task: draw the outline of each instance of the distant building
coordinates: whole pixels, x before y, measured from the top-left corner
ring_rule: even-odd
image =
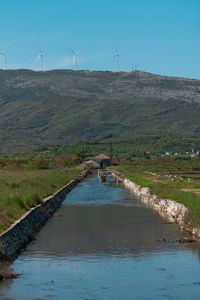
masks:
[[[148,151],[144,151],[144,156],[150,156],[150,152]]]
[[[102,153],[103,154],[100,154],[97,156],[93,158],[93,167],[96,168],[100,168],[105,167],[110,165],[110,161],[111,161],[110,157]]]
[[[166,152],[165,155],[168,156],[172,156],[173,154],[173,152]]]
[[[191,152],[186,152],[186,155],[191,156],[193,158],[197,157],[199,153],[199,151],[194,151],[194,150],[193,148]]]

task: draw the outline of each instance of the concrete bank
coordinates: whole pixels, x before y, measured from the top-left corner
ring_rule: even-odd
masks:
[[[126,187],[132,191],[140,198],[142,202],[147,204],[152,207],[152,208],[158,212],[170,222],[176,223],[181,229],[182,230],[186,231],[192,234],[194,238],[199,239],[200,239],[200,228],[196,228],[192,227],[191,223],[188,216],[188,209],[183,205],[176,202],[172,200],[166,199],[159,199],[157,195],[152,195],[149,188],[140,186],[126,178],[119,172],[112,170],[111,171],[111,175],[118,181],[123,183],[125,187]]]
[[[22,217],[10,226],[10,228],[0,235],[0,258],[2,259],[11,260],[17,255],[18,251],[26,245],[34,236],[41,228],[45,223],[54,213],[58,208],[69,192],[80,182],[87,176],[90,171],[89,170],[81,173],[81,174],[78,178],[73,180],[59,190],[53,195],[43,199],[43,203],[33,208],[29,211],[25,213]]]

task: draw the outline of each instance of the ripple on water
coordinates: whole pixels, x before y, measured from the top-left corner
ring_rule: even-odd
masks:
[[[27,248],[13,264],[14,271],[22,274],[18,279],[0,284],[0,299],[84,299],[156,299],[198,299],[200,292],[200,266],[198,254],[198,247],[194,245],[190,248],[186,245],[180,245],[175,240],[181,236],[180,232],[174,225],[166,224],[161,217],[143,204],[131,193],[120,185],[116,185],[111,179],[105,183],[100,183],[95,175],[77,186],[72,192],[68,194],[62,206],[57,213],[57,217],[50,219],[42,229],[35,240],[31,242]]]

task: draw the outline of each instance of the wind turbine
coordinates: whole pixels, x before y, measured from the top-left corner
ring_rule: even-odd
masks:
[[[135,65],[133,61],[132,64],[132,73],[135,69]]]
[[[8,69],[7,68],[7,58],[8,50],[4,50],[6,51],[1,52],[1,55],[5,56],[4,57],[4,70]]]
[[[36,59],[37,62],[40,58],[40,71],[42,71],[43,63],[42,65],[43,61],[43,55],[41,51],[41,50],[40,48],[40,52],[37,58]]]
[[[136,71],[137,67],[137,66],[133,61],[132,66],[132,71]]]
[[[72,48],[71,50],[73,54],[73,58],[74,70],[77,70],[77,63],[79,52],[77,51],[75,52]]]
[[[119,62],[119,57],[120,57],[117,49],[114,57],[116,62],[116,67],[115,71],[118,72]]]

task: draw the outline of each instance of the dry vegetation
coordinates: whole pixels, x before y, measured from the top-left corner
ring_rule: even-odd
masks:
[[[74,159],[66,157],[62,157],[57,160],[49,159],[45,159],[41,157],[32,160],[26,159],[1,159],[0,178],[0,232],[2,232],[12,223],[28,210],[42,202],[42,199],[56,192],[60,188],[77,176],[81,172],[76,168]]]
[[[0,261],[0,281],[10,279],[16,278],[21,274],[15,273],[14,272],[10,266],[10,263],[5,261]]]

